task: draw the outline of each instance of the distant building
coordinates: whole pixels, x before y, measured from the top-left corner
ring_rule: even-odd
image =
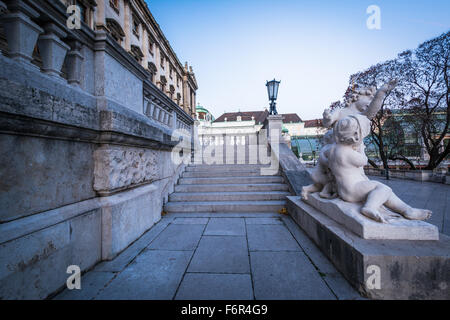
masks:
[[[236,141],[240,141],[245,142],[243,136],[256,133],[261,129],[269,113],[267,109],[260,111],[249,111],[227,112],[220,115],[217,119],[210,122],[202,120],[210,112],[198,105],[197,110],[199,122],[200,120],[199,133],[199,138],[201,142],[207,143],[214,140],[214,136],[225,135],[237,136]],[[282,133],[290,135],[292,142],[291,147],[298,156],[303,155],[307,158],[313,155],[312,151],[317,149],[319,145],[318,141],[322,135],[327,131],[322,125],[322,121],[319,119],[303,121],[296,113],[281,114],[284,116]]]
[[[318,157],[321,147],[321,140],[322,136],[327,132],[327,128],[323,127],[322,120],[320,119],[314,119],[312,120],[308,120],[301,122],[301,126],[298,131],[295,132],[295,134],[291,134],[291,148],[294,153],[300,158],[305,161],[314,161],[314,159]]]

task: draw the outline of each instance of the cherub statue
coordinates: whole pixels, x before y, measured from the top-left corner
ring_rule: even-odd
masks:
[[[368,159],[364,153],[364,148],[363,139],[370,133],[370,121],[367,117],[360,114],[347,116],[336,123],[333,129],[336,141],[329,151],[328,164],[335,180],[339,197],[344,200],[350,202],[364,202],[361,213],[374,220],[381,222],[387,222],[384,218],[380,211],[381,206],[383,205],[406,218],[413,220],[423,220],[427,219],[432,215],[430,210],[413,208],[405,203],[395,195],[391,188],[377,181],[371,181],[365,174],[363,168],[367,163]]]
[[[326,109],[323,114],[323,123],[325,127],[331,127],[339,120],[349,115],[355,115],[360,114],[364,115],[370,119],[375,116],[378,111],[381,107],[383,100],[387,93],[395,87],[397,81],[393,80],[383,86],[376,92],[374,87],[358,90],[352,95],[350,101],[345,108],[332,111]],[[334,141],[333,130],[331,129],[324,135],[324,146],[319,157],[318,164],[314,171],[312,172],[311,177],[314,183],[302,188],[301,195],[303,199],[307,200],[309,193],[320,192],[320,196],[324,198],[332,198],[336,196],[336,192],[334,183],[334,179],[328,167],[328,157],[329,151]]]
[[[319,192],[320,197],[325,198],[336,198],[337,196],[336,189],[333,176],[328,166],[328,160],[329,152],[334,142],[333,129],[331,129],[324,135],[323,140],[324,145],[321,150],[318,161],[317,165],[311,173],[311,177],[314,182],[313,184],[303,187],[302,190],[301,195],[303,199],[307,200],[309,193]]]
[[[325,127],[331,127],[339,120],[349,115],[353,115],[360,114],[365,115],[368,119],[372,119],[377,114],[381,107],[382,103],[388,92],[389,92],[397,85],[397,80],[393,80],[383,85],[379,90],[375,91],[375,87],[373,87],[357,90],[352,95],[349,102],[343,109],[336,109],[333,111],[326,109],[323,114],[323,123]]]
[[[322,148],[318,165],[311,175],[314,184],[303,187],[301,196],[306,201],[309,193],[320,192],[320,196],[326,198],[333,198],[336,194],[345,201],[352,202],[365,202],[360,212],[370,218],[380,222],[387,222],[380,212],[382,204],[408,219],[423,220],[430,217],[432,211],[421,209],[412,208],[397,197],[388,186],[376,181],[370,181],[364,173],[364,167],[368,160],[364,152],[364,139],[370,132],[370,121],[378,112],[387,93],[395,87],[397,80],[392,80],[376,91],[374,87],[359,90],[354,93],[345,108],[332,111],[326,109],[323,115],[323,123],[325,127],[334,127],[327,132],[326,145]]]

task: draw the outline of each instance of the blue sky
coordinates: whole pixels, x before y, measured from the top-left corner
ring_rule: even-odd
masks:
[[[277,105],[279,113],[295,112],[304,120],[321,117],[323,110],[332,102],[341,98],[347,86],[349,75],[377,63],[394,57],[403,50],[415,48],[420,43],[450,30],[450,0],[436,1],[349,1],[239,0],[188,0],[146,0],[151,11],[182,63],[186,61],[193,66],[199,86],[197,101],[218,117],[224,112],[259,110],[269,106],[265,81],[275,78],[281,81]],[[366,10],[369,5],[378,5],[381,10],[381,30],[369,30],[366,26],[367,15]]]

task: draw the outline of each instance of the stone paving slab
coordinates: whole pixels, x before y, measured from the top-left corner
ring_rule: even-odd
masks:
[[[303,251],[307,256],[319,274],[336,296],[341,300],[358,300],[363,298],[348,282],[329,260],[317,247],[311,239],[307,236],[305,232],[298,227],[291,217],[285,216],[283,221],[301,247]]]
[[[150,249],[167,250],[195,250],[205,227],[206,226],[198,224],[194,225],[184,225],[170,224],[151,244],[148,248]]]
[[[247,225],[254,224],[264,224],[262,225],[269,224],[283,224],[282,220],[279,218],[245,218],[245,221]]]
[[[300,251],[300,248],[297,243],[288,230],[284,225],[247,225],[247,234],[249,249],[251,251]]]
[[[209,219],[210,218],[185,218],[179,217],[181,218],[175,218],[172,223],[175,224],[207,224]]]
[[[311,264],[306,256],[301,252],[275,252],[250,252],[251,266],[253,278],[254,291],[255,299],[295,300],[300,299],[336,299],[332,292]]]
[[[110,272],[95,272],[93,271],[81,276],[81,289],[74,289],[70,290],[66,288],[64,291],[55,297],[56,300],[91,300],[95,298],[100,291],[102,289],[112,280],[116,273]]]
[[[251,278],[250,274],[215,274],[203,273],[199,274],[195,273],[186,273],[186,274],[181,284],[175,299],[180,300],[249,300],[253,299],[253,294]]]
[[[245,236],[203,236],[188,268],[188,272],[228,273],[250,273],[249,259],[248,254],[247,241]]]
[[[94,269],[94,271],[106,271],[117,272],[121,271],[144,249],[172,222],[172,218],[162,220],[156,224],[140,238],[123,251],[114,259],[110,261],[104,261],[98,264]]]
[[[282,296],[294,299],[312,299],[328,297],[323,291],[322,284],[328,284],[330,292],[344,299],[358,299],[358,295],[335,269],[331,264],[288,216],[274,215],[260,215],[231,218],[180,216],[171,214],[164,217],[149,231],[112,261],[102,262],[93,270],[82,276],[82,284],[86,289],[76,293],[65,291],[55,298],[60,299],[174,299],[175,293],[177,299],[253,299],[252,277],[258,281],[259,298],[278,299]],[[244,224],[244,234],[240,236],[229,235],[225,236],[206,235],[206,223],[211,219],[220,220],[217,225],[226,230],[240,230],[236,225],[227,227],[226,222],[240,221],[239,225]],[[318,284],[318,291],[301,282],[307,280],[292,280],[294,271],[288,269],[294,265],[307,271],[307,277],[310,282]],[[263,258],[253,255],[255,264],[250,267],[250,253],[268,253],[268,257]],[[286,277],[283,283],[284,293],[277,292],[277,277]],[[294,258],[284,261],[282,256],[271,258],[278,253],[293,254]],[[275,282],[261,283],[266,276]],[[255,277],[262,274],[261,278]]]
[[[194,213],[188,212],[189,213],[183,212],[169,212],[163,219],[170,218],[186,217],[193,218],[199,218],[203,217],[208,218],[244,218],[251,217],[258,218],[262,217],[275,218],[279,218],[280,214],[275,212],[271,213],[272,212],[245,212],[241,213],[233,212],[216,212],[212,213],[208,212],[198,212]]]
[[[210,218],[208,224],[204,233],[204,235],[214,235],[235,236],[245,236],[245,222],[243,218]]]
[[[131,264],[114,279],[95,299],[117,300],[126,299],[152,300],[173,299],[174,296],[192,255],[192,251],[176,251],[154,250],[146,250],[137,257],[135,261]]]

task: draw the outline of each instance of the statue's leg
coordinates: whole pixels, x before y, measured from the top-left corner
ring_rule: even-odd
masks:
[[[387,186],[382,184],[375,181],[365,181],[357,184],[361,191],[368,190],[366,202],[361,210],[361,213],[370,218],[377,221],[385,223],[387,222],[381,214],[379,210],[382,205],[387,201],[392,193],[392,190]]]
[[[431,216],[432,212],[430,210],[413,208],[404,202],[399,198],[392,192],[388,200],[386,201],[385,206],[394,211],[401,214],[403,216],[408,219],[415,220],[423,220],[427,219]]]
[[[302,187],[301,195],[302,199],[307,200],[309,193],[312,193],[317,192],[322,190],[323,186],[322,184],[317,183]]]
[[[328,199],[333,197],[333,190],[332,182],[330,182],[326,184],[325,185],[319,195],[319,196],[323,198],[327,198]]]

